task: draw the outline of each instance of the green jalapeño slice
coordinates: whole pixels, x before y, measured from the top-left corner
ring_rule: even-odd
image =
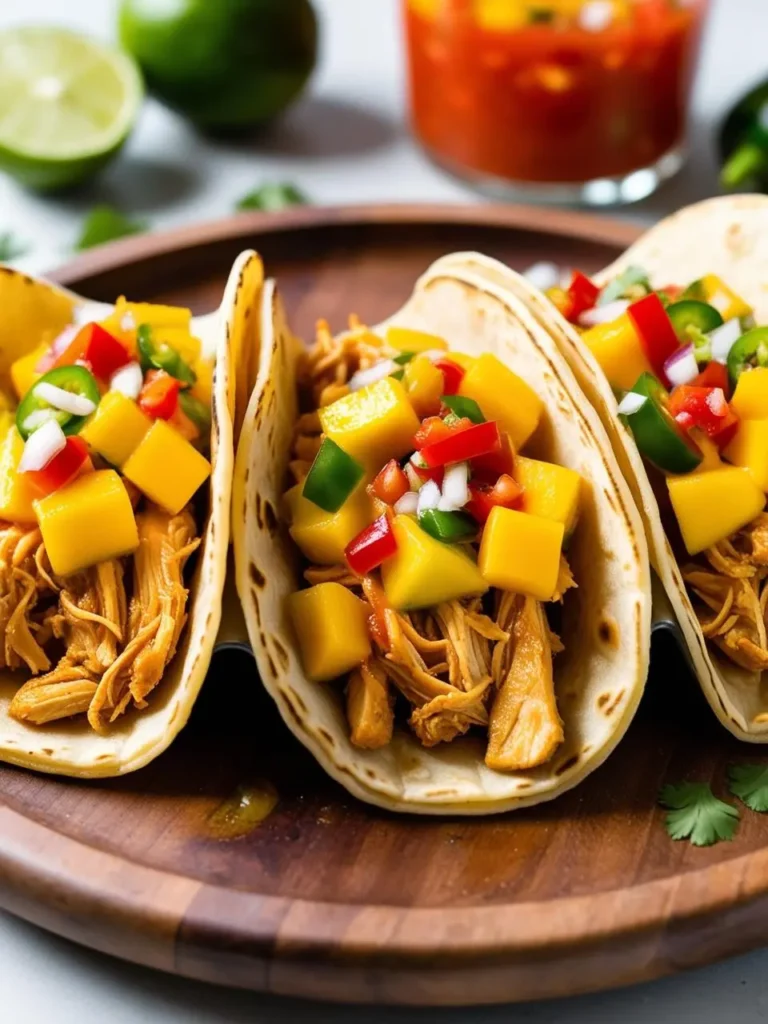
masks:
[[[631,392],[645,399],[633,412],[624,415],[633,435],[636,443],[642,455],[664,472],[670,474],[682,474],[690,472],[699,466],[703,458],[702,453],[667,410],[667,394],[661,383],[650,373],[646,372],[641,375]]]

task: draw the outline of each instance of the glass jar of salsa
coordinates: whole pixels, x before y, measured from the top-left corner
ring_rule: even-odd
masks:
[[[686,114],[708,0],[403,0],[407,30],[412,118],[417,136],[435,161],[493,195],[598,205],[640,200],[678,170],[683,160]]]

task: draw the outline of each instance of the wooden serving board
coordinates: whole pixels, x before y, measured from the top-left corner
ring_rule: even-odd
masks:
[[[726,764],[735,759],[766,760],[762,749],[742,747],[717,725],[673,643],[661,636],[655,646],[650,684],[639,714],[619,749],[585,783],[552,804],[487,820],[402,818],[359,804],[326,778],[283,726],[261,689],[251,659],[231,654],[218,656],[189,725],[167,754],[136,774],[112,781],[76,782],[0,767],[0,905],[59,934],[120,957],[199,979],[274,992],[338,1000],[422,1004],[472,1004],[563,995],[639,981],[747,949],[768,939],[768,817],[745,812],[736,841],[701,850],[667,838],[655,799],[662,783],[711,779],[720,791]],[[375,321],[399,306],[430,261],[449,250],[477,249],[521,268],[542,257],[589,270],[604,266],[634,239],[636,229],[602,219],[526,208],[404,206],[290,211],[283,215],[245,215],[210,226],[133,239],[78,257],[56,279],[97,300],[118,296],[186,304],[201,313],[217,306],[229,265],[242,247],[256,247],[279,282],[295,327],[308,337],[319,314],[341,329],[350,310]],[[262,822],[257,811],[277,796],[277,805]]]

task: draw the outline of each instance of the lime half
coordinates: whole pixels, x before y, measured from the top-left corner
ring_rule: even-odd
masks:
[[[140,72],[129,55],[66,30],[47,27],[26,27],[0,33],[0,167],[29,187],[44,190],[58,189],[77,184],[98,171],[117,153],[132,129],[144,93]]]

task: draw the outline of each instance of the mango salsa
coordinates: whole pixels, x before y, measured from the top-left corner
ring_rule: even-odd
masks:
[[[461,352],[451,351],[448,357],[451,362],[455,363],[466,371],[472,367],[476,361],[476,357],[473,357]]]
[[[587,329],[582,335],[582,339],[592,352],[612,387],[618,390],[631,390],[644,372],[654,372],[646,356],[640,339],[629,316],[625,313],[615,320]]]
[[[750,522],[764,509],[765,495],[748,470],[734,466],[725,466],[710,472],[668,477],[667,482],[671,501],[688,553],[694,555],[726,538]]]
[[[336,513],[327,512],[301,495],[303,484],[297,484],[286,493],[285,497],[291,519],[290,534],[307,559],[314,563],[326,565],[344,564],[344,547],[373,520],[371,501],[364,486],[359,486]]]
[[[752,308],[718,276],[713,274],[708,274],[701,279],[700,284],[704,299],[718,310],[725,321],[747,316],[752,313]]]
[[[123,475],[159,506],[172,514],[178,513],[191,499],[211,473],[211,466],[207,459],[176,431],[162,420],[156,420],[122,468]]]
[[[109,391],[102,399],[98,407],[81,432],[81,436],[92,449],[114,465],[121,467],[133,453],[152,426],[152,422],[141,410],[136,402],[117,391]]]
[[[440,413],[441,399],[445,389],[443,373],[431,361],[427,356],[417,355],[404,367],[403,384],[413,407],[418,417],[423,418]]]
[[[370,655],[371,643],[367,622],[369,610],[365,603],[352,594],[350,590],[335,582],[329,582],[316,585],[292,594],[288,599],[288,609],[298,638],[304,670],[311,679],[317,681],[330,680],[358,666]]]
[[[570,469],[554,464],[519,456],[515,458],[514,477],[523,489],[523,510],[532,515],[562,523],[568,536],[572,531],[578,517],[581,478],[578,473]]]
[[[83,474],[71,483],[34,503],[39,525],[54,574],[64,576],[74,573],[92,565],[131,553],[138,547],[138,534],[132,506],[126,489],[119,475],[112,469]]]
[[[382,581],[389,604],[397,610],[427,607],[455,599],[483,594],[488,588],[476,564],[459,548],[437,540],[422,530],[414,519],[403,515],[394,517],[393,526],[397,547],[396,554],[384,562],[381,569]]]
[[[483,531],[478,560],[480,572],[488,585],[534,597],[542,601],[551,601],[556,589],[564,531],[563,523],[498,506],[492,510]]]
[[[401,383],[390,376],[350,394],[319,410],[322,431],[348,454],[372,471],[376,471],[392,457],[398,458],[413,449],[413,436],[419,428],[420,423]]]
[[[18,399],[22,399],[41,374],[37,372],[36,368],[40,361],[49,352],[50,344],[46,342],[41,344],[26,355],[16,360],[11,364],[10,371],[11,380]]]
[[[447,351],[448,345],[441,337],[424,332],[396,326],[389,326],[386,331],[385,340],[388,346],[398,351],[416,353],[434,350]]]
[[[476,400],[486,419],[497,421],[501,430],[508,433],[515,449],[521,448],[537,428],[543,409],[543,403],[539,397],[519,376],[509,369],[494,355],[486,353],[475,360],[472,367],[464,374],[458,394]]]
[[[732,409],[740,419],[744,420],[768,418],[768,368],[762,367],[757,367],[745,370],[739,376],[731,402]]]
[[[764,492],[768,492],[768,419],[742,420],[734,438],[724,450],[724,457],[733,464],[748,469],[757,485]]]
[[[10,426],[0,444],[0,519],[18,523],[36,523],[36,517],[33,502],[37,495],[30,487],[23,474],[18,473],[17,468],[24,449],[24,443],[15,426]]]

